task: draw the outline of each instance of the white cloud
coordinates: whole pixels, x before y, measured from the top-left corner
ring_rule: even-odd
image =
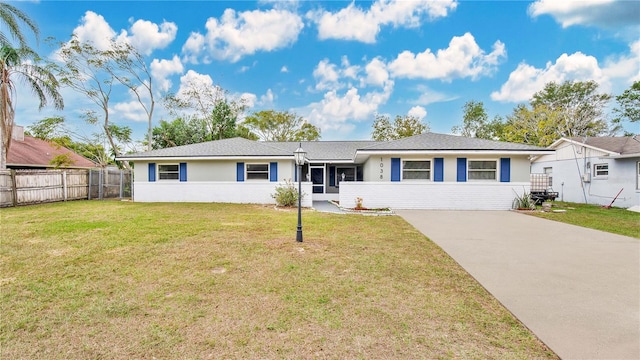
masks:
[[[185,43],[182,47],[182,54],[185,54],[183,59],[185,63],[200,64],[200,57],[203,56],[202,62],[206,64],[210,63],[211,59],[206,54],[202,55],[205,50],[205,37],[201,34],[192,32],[189,37]]]
[[[313,75],[316,81],[315,90],[321,90],[336,89],[341,87],[339,83],[340,75],[335,64],[330,63],[328,59],[322,59],[318,64],[314,70]]]
[[[414,106],[408,111],[407,115],[410,116],[414,117],[422,121],[427,115],[427,111],[424,107],[420,106]]]
[[[116,117],[120,120],[130,120],[136,122],[147,122],[148,118],[145,112],[140,103],[136,100],[132,100],[132,101],[116,103],[110,110],[110,114],[112,117]]]
[[[357,122],[372,118],[377,111],[379,107],[387,102],[393,90],[394,85],[393,81],[388,81],[385,85],[383,91],[372,91],[363,95],[359,94],[359,89],[351,87],[342,96],[335,90],[327,91],[322,100],[311,104],[298,112],[306,114],[305,118],[318,127],[323,131],[333,131],[338,130],[343,131],[348,128],[353,128],[352,122]]]
[[[91,43],[99,50],[104,50],[108,49],[112,40],[120,42],[125,42],[133,46],[141,55],[149,55],[156,49],[166,48],[175,38],[177,31],[177,26],[173,23],[166,21],[159,25],[145,20],[138,20],[133,23],[128,31],[123,28],[118,36],[103,16],[91,11],[87,11],[81,20],[81,24],[74,29],[73,32],[81,43]]]
[[[379,58],[375,58],[365,66],[366,77],[365,82],[368,84],[379,86],[383,86],[389,79],[389,74],[386,68],[386,64]]]
[[[126,30],[122,30],[117,40],[125,41],[135,47],[141,54],[148,55],[152,53],[154,49],[161,49],[167,47],[175,38],[177,31],[177,27],[175,23],[165,21],[160,25],[144,20],[137,20],[132,25],[130,30],[131,36]]]
[[[640,11],[640,2],[636,1],[592,0],[539,0],[529,5],[529,12],[530,16],[535,17],[543,15],[550,15],[565,28],[574,25],[593,25],[603,27],[617,27],[631,25],[637,27]]]
[[[428,49],[421,53],[415,54],[409,51],[404,51],[398,55],[396,59],[389,64],[388,68],[394,76],[398,77],[432,79],[440,79],[444,81],[450,81],[455,78],[464,78],[468,77],[474,80],[482,76],[490,75],[501,61],[507,56],[504,44],[498,40],[494,43],[492,52],[487,54],[479,47],[474,38],[469,32],[461,36],[452,38],[448,48],[439,50],[435,53]]]
[[[255,94],[251,93],[243,93],[238,96],[237,96],[247,107],[247,109],[252,109],[250,108],[256,107],[255,106],[257,102],[257,97]]]
[[[179,89],[176,94],[178,96],[187,96],[187,92],[191,89],[209,90],[211,91],[219,89],[219,86],[214,86],[213,80],[209,75],[205,74],[201,74],[193,70],[188,70],[187,73],[180,78],[180,85]]]
[[[391,80],[385,64],[380,58],[375,58],[363,67],[359,65],[352,65],[347,57],[343,55],[340,66],[332,63],[327,59],[321,60],[313,71],[313,75],[316,81],[315,90],[325,91],[328,90],[338,90],[358,86],[362,88],[369,86],[373,86],[384,87]]]
[[[349,60],[347,56],[342,56],[341,61],[342,69],[341,73],[343,77],[349,78],[354,80],[357,79],[358,74],[360,70],[360,67],[356,65],[351,65]]]
[[[73,33],[81,43],[92,43],[98,50],[105,50],[109,48],[111,41],[117,33],[112,29],[103,16],[91,11],[87,11],[81,20],[81,24],[73,30]]]
[[[630,85],[636,81],[640,81],[640,40],[639,40],[629,45],[630,49],[630,53],[611,57],[606,59],[603,70],[605,76],[611,79],[620,79],[624,81],[626,86]]]
[[[151,62],[150,67],[151,75],[156,81],[157,87],[163,92],[167,91],[171,88],[172,84],[171,80],[168,79],[169,76],[182,73],[184,71],[184,67],[178,56],[174,54],[174,57],[170,60],[163,59],[161,60],[155,59]]]
[[[527,101],[534,93],[543,89],[546,83],[553,81],[559,83],[569,80],[583,81],[594,80],[604,87],[603,91],[606,91],[608,82],[599,66],[596,58],[592,56],[588,56],[580,52],[569,55],[563,53],[554,63],[548,62],[544,69],[539,69],[525,63],[521,63],[510,75],[506,83],[502,85],[500,91],[491,93],[491,98],[496,101],[515,102]]]
[[[276,97],[272,90],[268,89],[266,93],[260,97],[260,105],[263,106],[272,106]]]
[[[209,18],[205,25],[207,32],[204,36],[196,33],[192,34],[183,47],[183,55],[191,62],[196,62],[201,54],[209,55],[217,59],[235,62],[247,55],[253,54],[259,51],[271,51],[285,47],[295,42],[304,25],[299,15],[284,9],[273,9],[265,11],[254,10],[254,11],[237,12],[232,9],[226,9],[220,19]]]
[[[286,66],[282,66],[280,70],[281,73],[288,73],[289,71],[287,67]]]
[[[428,0],[411,1],[393,0],[379,0],[374,2],[368,10],[357,7],[353,1],[346,7],[334,13],[323,10],[307,12],[307,17],[318,25],[318,35],[320,39],[331,39],[354,40],[367,43],[374,43],[382,26],[404,27],[409,28],[420,26],[425,17],[431,20],[447,16],[448,12],[456,8],[457,2],[453,0],[432,1]]]
[[[418,105],[426,105],[434,103],[451,101],[457,99],[457,96],[452,96],[439,92],[435,91],[428,87],[424,85],[418,85],[415,90],[421,95],[415,100],[411,100],[407,102]]]

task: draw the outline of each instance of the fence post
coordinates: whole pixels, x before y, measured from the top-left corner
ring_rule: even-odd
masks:
[[[98,197],[101,201],[103,198],[103,194],[104,178],[102,169],[99,173],[99,182],[98,193]]]
[[[12,188],[12,194],[13,200],[12,198],[13,206],[16,207],[18,203],[17,192],[16,174],[16,170],[12,169],[10,171],[11,177],[11,181],[13,185]]]
[[[92,169],[88,169],[88,186],[87,199],[90,200],[91,200],[92,181]]]
[[[67,179],[67,175],[66,171],[63,171],[61,175],[62,177],[63,202],[68,200]]]
[[[123,198],[124,186],[124,173],[122,169],[120,171],[120,192],[119,196],[121,200]]]

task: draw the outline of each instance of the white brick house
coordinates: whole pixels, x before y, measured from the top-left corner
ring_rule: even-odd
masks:
[[[303,206],[311,206],[313,200],[337,200],[345,207],[354,207],[356,197],[363,198],[363,206],[371,208],[388,207],[398,209],[471,209],[500,210],[509,209],[515,196],[529,190],[530,157],[551,154],[552,150],[533,146],[432,133],[387,142],[361,141],[313,141],[300,143],[307,154],[303,171],[303,192],[309,195],[304,198]],[[297,182],[293,152],[299,146],[299,142],[261,142],[238,138],[234,138],[122,156],[118,160],[134,161],[134,201],[149,202],[202,202],[273,203],[271,196],[276,186],[290,179]]]

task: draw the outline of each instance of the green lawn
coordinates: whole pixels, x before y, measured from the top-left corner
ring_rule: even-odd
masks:
[[[146,204],[111,201],[79,201],[0,210],[2,233],[0,248],[0,359],[279,359],[283,358],[378,359],[498,358],[503,359],[557,358],[483,288],[438,247],[399,217],[371,217],[303,211],[304,243],[295,242],[296,211],[263,206],[218,204]]]
[[[630,211],[620,208],[606,208],[596,205],[581,204],[561,202],[554,202],[552,210],[565,210],[565,212],[533,212],[529,214],[548,219],[613,233],[638,238],[640,239],[640,213]]]

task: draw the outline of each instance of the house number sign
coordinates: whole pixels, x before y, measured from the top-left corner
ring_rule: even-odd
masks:
[[[383,179],[384,167],[383,158],[380,158],[380,174],[379,176],[381,180]]]

